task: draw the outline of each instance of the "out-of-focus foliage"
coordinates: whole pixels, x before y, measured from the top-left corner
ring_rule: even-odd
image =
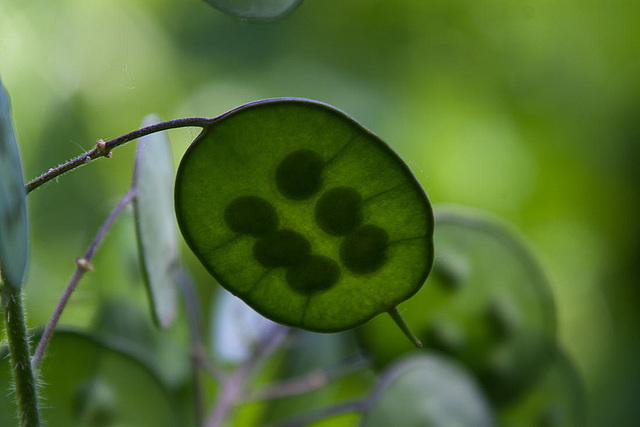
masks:
[[[450,359],[436,354],[417,353],[400,359],[383,374],[374,405],[364,413],[362,427],[380,427],[392,425],[418,426],[423,425],[441,427],[453,425],[487,427],[495,425],[494,415],[488,402],[473,376],[462,366]]]
[[[223,289],[216,294],[215,302],[211,304],[211,312],[209,317],[211,338],[210,338],[212,354],[223,363],[239,363],[245,360],[250,356],[251,348],[258,344],[260,337],[264,336],[273,325],[273,322],[265,318],[253,310],[238,298]]]
[[[61,426],[66,425],[109,426],[114,425],[159,426],[173,426],[181,423],[177,415],[177,402],[171,392],[148,367],[135,358],[117,341],[110,342],[97,339],[91,336],[69,332],[59,332],[53,337],[41,378],[47,385],[42,394],[43,404],[42,415],[49,425]],[[2,357],[0,364],[0,386],[4,391],[9,388],[10,382],[8,358]],[[11,399],[2,398],[8,407],[0,413],[0,425],[14,425],[14,410],[11,406]],[[0,349],[0,356],[4,356],[3,349]]]
[[[503,405],[522,394],[541,374],[549,361],[548,343],[555,343],[556,334],[555,307],[545,276],[525,243],[505,224],[477,211],[449,206],[438,206],[435,211],[436,229],[434,242],[437,252],[433,273],[415,296],[398,307],[423,343],[425,350],[438,350],[458,359],[474,372],[494,404]],[[375,318],[359,329],[362,344],[371,351],[381,365],[388,364],[400,355],[414,349],[391,331],[394,326],[384,318]]]
[[[500,418],[502,425],[536,426],[543,425],[550,425],[570,427],[584,426],[588,417],[588,410],[585,400],[585,394],[581,379],[573,366],[562,351],[556,348],[551,348],[550,363],[545,367],[544,371],[527,391],[519,396],[509,405],[501,409]]]
[[[29,2],[5,1],[0,6],[0,65],[4,85],[12,95],[13,116],[25,177],[31,178],[91,147],[97,139],[116,136],[136,128],[145,114],[155,111],[167,118],[195,115],[213,116],[250,100],[276,96],[301,96],[322,100],[347,111],[376,132],[406,159],[434,202],[451,202],[485,209],[507,218],[527,235],[547,272],[558,304],[558,338],[583,377],[589,393],[590,425],[624,425],[640,417],[636,397],[640,389],[640,369],[636,360],[640,342],[637,281],[640,265],[640,195],[637,190],[640,179],[640,54],[640,11],[636,1],[586,2],[578,0],[510,2],[506,0],[440,2],[417,0],[308,0],[282,20],[268,23],[241,21],[221,13],[202,1],[145,0],[121,2],[69,0],[55,3],[37,0]],[[81,255],[100,223],[130,183],[134,151],[132,146],[115,150],[113,159],[102,159],[32,193],[28,199],[31,249],[26,302],[32,325],[45,324],[74,267],[73,259]],[[94,261],[95,270],[82,282],[61,322],[66,325],[89,326],[102,299],[125,295],[144,307],[147,303],[138,268],[133,225],[121,220]],[[215,285],[188,255],[203,301],[210,301]],[[174,158],[179,158],[197,131],[174,131]]]
[[[316,380],[322,371],[328,372],[329,376],[347,368],[350,361],[357,357],[358,352],[353,331],[334,334],[318,334],[300,330],[291,332],[291,338],[283,353],[278,375],[282,381],[290,381],[301,378],[316,376]],[[266,425],[293,418],[307,411],[314,410],[336,403],[362,397],[375,385],[376,379],[370,372],[362,371],[343,379],[329,383],[312,392],[299,395],[294,395],[272,401],[263,415],[259,425]],[[346,419],[328,419],[318,425],[327,426],[353,425],[352,420],[359,418],[359,414],[349,414]]]
[[[301,0],[205,0],[206,2],[223,11],[238,17],[250,19],[275,19],[280,17],[291,11],[299,4]]]
[[[27,226],[26,203],[23,187],[23,180],[21,163],[11,118],[9,98],[0,81],[0,282],[4,282],[17,289],[21,287],[27,263]]]
[[[155,322],[163,328],[169,327],[176,316],[177,304],[177,283],[175,278],[178,260],[178,232],[173,213],[173,194],[172,189],[175,176],[171,154],[170,142],[165,134],[153,134],[138,140],[132,188],[135,193],[134,203],[135,221],[141,265],[149,296],[152,316]],[[140,127],[149,126],[161,121],[157,116],[147,116]]]

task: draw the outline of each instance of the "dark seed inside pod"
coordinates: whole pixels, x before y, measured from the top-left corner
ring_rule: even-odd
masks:
[[[315,217],[318,224],[322,230],[328,234],[336,236],[343,236],[349,234],[361,224],[363,220],[363,216],[361,208],[362,197],[354,188],[348,187],[336,187],[325,192],[318,201],[315,208]]]
[[[273,232],[255,242],[253,249],[253,254],[257,261],[266,268],[290,267],[304,263],[310,255],[310,242],[301,234],[292,230],[287,229],[283,229]]]
[[[388,239],[388,233],[380,227],[373,225],[366,225],[361,227],[344,239],[340,247],[340,258],[343,264],[352,272],[362,274],[375,272],[381,268],[385,263],[387,259]]]
[[[235,199],[226,206],[224,213],[224,219],[227,226],[233,231],[242,234],[246,234],[254,236],[262,236],[267,234],[276,230],[279,220],[277,213],[272,205],[266,200],[257,196],[244,196]]]
[[[276,183],[279,191],[286,197],[293,200],[303,200],[312,196],[318,192],[322,184],[322,177],[323,161],[321,156],[313,150],[300,150],[287,155],[278,166],[276,172]]]
[[[327,290],[336,284],[340,275],[340,269],[338,263],[332,259],[321,255],[311,255],[305,263],[293,266],[288,268],[286,274],[286,278],[288,285],[295,291],[307,295]]]

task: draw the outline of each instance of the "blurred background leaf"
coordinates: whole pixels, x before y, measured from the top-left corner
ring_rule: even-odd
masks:
[[[553,348],[551,361],[546,367],[543,373],[527,391],[509,405],[500,410],[500,420],[502,425],[509,426],[554,426],[575,427],[584,426],[588,417],[588,410],[585,399],[585,391],[581,380],[572,363],[560,348]]]
[[[256,312],[238,298],[222,288],[217,293],[215,302],[210,305],[212,309],[209,317],[212,348],[212,354],[224,364],[237,364],[246,360],[250,355],[251,351],[274,324],[273,322],[265,318]]]
[[[166,328],[170,326],[175,318],[177,307],[177,290],[178,286],[174,277],[178,264],[178,232],[174,217],[173,196],[172,188],[175,175],[169,139],[165,133],[157,133],[141,138],[137,143],[133,182],[132,187],[136,193],[133,202],[134,214],[141,267],[149,298],[151,311],[154,320],[159,327]],[[141,127],[149,126],[160,122],[160,117],[150,114],[143,120]]]
[[[488,210],[509,220],[524,232],[549,276],[557,304],[559,339],[587,385],[590,407],[590,425],[628,425],[638,419],[640,323],[638,276],[640,272],[640,168],[640,25],[640,11],[635,0],[604,2],[529,0],[517,3],[504,0],[471,1],[397,0],[306,0],[292,13],[277,22],[247,22],[225,15],[202,1],[145,0],[125,1],[36,0],[28,2],[10,1],[0,4],[0,67],[5,87],[11,92],[14,121],[26,178],[31,178],[95,145],[96,139],[116,136],[136,128],[145,114],[154,111],[167,118],[201,115],[209,117],[258,98],[293,95],[318,99],[343,109],[385,139],[407,160],[435,203],[450,202]],[[83,253],[97,228],[131,182],[134,145],[118,149],[111,160],[102,159],[34,192],[28,198],[31,249],[26,301],[33,326],[45,323],[74,268],[73,259]],[[131,222],[121,220],[94,261],[96,270],[83,281],[61,323],[88,326],[102,297],[123,295],[146,308]],[[210,301],[216,286],[190,254],[184,253],[204,301]],[[174,159],[178,159],[198,130],[173,131]]]
[[[26,204],[21,162],[17,143],[12,123],[10,101],[7,93],[0,80],[0,275],[0,282],[20,290],[26,268],[28,245]]]
[[[526,244],[509,225],[480,211],[467,208],[437,205],[434,211],[436,220],[434,242],[437,252],[432,275],[414,297],[400,305],[399,309],[424,344],[424,350],[437,350],[456,358],[474,373],[495,405],[503,405],[516,398],[541,374],[549,360],[548,343],[556,343],[556,319],[555,306],[546,278]],[[401,355],[414,349],[397,334],[393,334],[393,324],[379,316],[358,329],[360,340],[382,367]]]
[[[42,366],[42,377],[41,397],[43,401],[42,416],[51,426],[171,426],[181,422],[177,404],[171,392],[154,374],[151,369],[133,355],[120,343],[105,341],[86,334],[70,331],[56,332],[52,339],[47,357]],[[0,388],[6,391],[10,382],[8,376],[8,359],[3,357],[0,361]],[[0,414],[0,422],[4,425],[14,425],[14,410],[10,409]],[[11,398],[1,400],[11,405]]]
[[[468,426],[489,427],[495,425],[494,415],[489,403],[471,373],[453,359],[435,354],[420,352],[397,360],[383,374],[371,407],[366,411],[363,417],[362,427],[380,427],[392,425],[415,426]]]
[[[255,19],[274,19],[282,16],[289,12],[299,4],[301,0],[204,0],[220,10],[236,16],[240,18]]]

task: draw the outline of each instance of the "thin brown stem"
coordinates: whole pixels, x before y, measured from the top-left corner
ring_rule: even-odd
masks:
[[[49,341],[52,335],[64,309],[80,280],[86,272],[92,269],[90,262],[101,243],[117,218],[123,210],[131,201],[135,195],[135,191],[131,189],[124,195],[102,225],[82,258],[76,260],[77,266],[54,311],[41,337],[35,352],[31,360],[32,369],[37,373],[45,353]]]
[[[199,345],[192,349],[192,357],[198,365],[200,369],[202,369],[211,377],[218,383],[223,383],[227,379],[228,375],[223,368],[218,365],[210,356],[203,345]]]
[[[288,328],[275,324],[269,331],[264,338],[255,348],[248,359],[237,368],[222,384],[222,391],[210,416],[206,424],[207,427],[217,427],[221,426],[235,406],[240,402],[245,391],[246,383],[250,375],[257,370],[260,365],[279,347],[286,335]]]
[[[112,149],[131,141],[150,134],[171,129],[186,127],[205,127],[213,123],[216,119],[197,117],[191,118],[183,118],[159,123],[142,128],[120,136],[105,142],[101,140],[97,143],[95,148],[57,167],[50,169],[45,173],[27,183],[25,187],[27,194],[47,182],[57,177],[78,167],[82,166],[99,157],[110,157]]]
[[[187,313],[188,326],[190,339],[191,368],[195,423],[197,427],[202,426],[204,417],[204,402],[203,389],[200,374],[201,363],[200,362],[201,358],[205,357],[201,323],[201,313],[194,283],[188,273],[178,264],[173,270],[173,276],[183,296],[184,305]]]
[[[255,401],[260,401],[302,394],[316,390],[332,382],[362,370],[371,366],[371,361],[361,356],[348,359],[337,365],[326,369],[322,368],[301,376],[270,384],[262,389],[254,391],[245,398],[244,402]]]
[[[397,377],[399,370],[403,369],[402,365],[398,365],[386,371],[372,390],[363,398],[340,403],[327,407],[305,413],[268,426],[266,427],[303,427],[324,419],[348,413],[352,413],[356,412],[364,414],[377,402],[388,387]]]

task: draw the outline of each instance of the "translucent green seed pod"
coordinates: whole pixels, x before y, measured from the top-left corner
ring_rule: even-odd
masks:
[[[188,245],[219,283],[264,316],[283,324],[321,332],[336,332],[352,328],[383,312],[395,314],[394,307],[417,292],[430,272],[433,259],[433,215],[429,199],[410,170],[388,145],[347,115],[326,104],[302,99],[273,99],[248,104],[219,117],[198,136],[185,153],[178,169],[175,190],[175,204],[178,223]]]

